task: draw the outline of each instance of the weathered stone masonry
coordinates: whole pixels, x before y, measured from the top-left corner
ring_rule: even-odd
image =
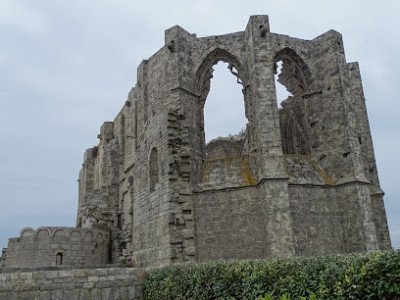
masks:
[[[8,268],[30,268],[76,266],[89,266],[105,264],[109,263],[109,234],[108,230],[100,229],[82,229],[67,227],[39,227],[36,231],[31,228],[24,228],[18,238],[10,238],[4,259]]]
[[[301,254],[319,254],[382,249],[390,248],[390,243],[382,199],[383,193],[379,185],[358,65],[346,63],[340,33],[330,31],[310,41],[297,39],[270,32],[267,16],[253,16],[245,31],[226,35],[199,38],[177,26],[166,31],[164,47],[138,67],[138,80],[125,105],[113,123],[108,122],[103,125],[98,148],[88,150],[80,179],[81,186],[78,225],[105,224],[112,230],[113,261],[122,256],[141,266],[154,266],[194,260],[199,261],[222,258],[262,257]],[[226,62],[243,87],[245,111],[248,122],[245,134],[236,140],[222,138],[205,145],[203,109],[209,91],[213,65],[220,61]],[[277,105],[274,77],[278,60],[283,65],[279,80],[293,95],[283,102],[280,110]]]
[[[144,278],[144,270],[135,268],[120,268],[73,269],[48,269],[26,270],[10,273],[2,273],[0,269],[0,299],[25,299],[23,300],[39,299],[48,300],[53,299],[62,300],[66,299],[77,300],[98,299],[98,300],[121,299],[142,299],[142,289]]]
[[[138,67],[137,82],[120,112],[112,122],[105,122],[100,130],[99,145],[86,151],[79,179],[79,206],[76,225],[79,230],[100,229],[110,233],[108,263],[126,262],[141,267],[153,267],[191,261],[236,258],[254,258],[335,253],[387,249],[391,247],[383,201],[383,193],[380,189],[358,63],[346,63],[341,35],[333,29],[312,40],[303,40],[270,32],[268,16],[251,16],[244,32],[199,38],[178,26],[165,30],[165,46]],[[204,129],[204,105],[210,89],[213,66],[220,61],[227,62],[232,73],[243,87],[245,114],[248,122],[244,133],[234,138],[219,138],[206,144]],[[274,79],[278,62],[283,62],[279,80],[292,95],[278,107]],[[12,247],[6,251],[6,267],[12,251]]]

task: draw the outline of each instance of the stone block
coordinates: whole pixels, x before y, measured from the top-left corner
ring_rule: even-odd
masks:
[[[85,282],[82,287],[84,289],[90,289],[94,287],[94,281],[90,281],[92,282]]]
[[[45,273],[45,277],[49,279],[58,278],[58,271],[46,271]]]
[[[75,274],[75,272],[67,271],[58,271],[58,277],[60,278],[73,277]]]

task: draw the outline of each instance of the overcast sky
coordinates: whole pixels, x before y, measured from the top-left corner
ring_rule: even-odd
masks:
[[[123,105],[131,88],[136,82],[136,70],[141,61],[150,57],[164,45],[164,30],[178,24],[190,32],[202,36],[230,33],[244,30],[250,15],[269,14],[271,31],[309,40],[333,28],[343,34],[347,62],[358,61],[360,64],[381,185],[385,192],[385,202],[393,247],[400,247],[400,193],[399,189],[400,121],[399,77],[400,67],[400,0],[336,0],[332,1],[310,0],[265,0],[227,1],[209,0],[195,1],[187,0],[131,1],[71,0],[0,0],[0,247],[6,247],[8,237],[16,237],[24,226],[74,226],[78,199],[78,173],[82,164],[84,150],[98,144],[97,135],[103,121],[112,121]],[[243,115],[242,100],[233,101],[240,96],[240,88],[227,70],[218,65],[210,92],[217,100],[207,101],[206,130],[207,137],[237,132],[244,124]],[[213,111],[217,111],[224,98],[230,101],[231,112],[223,111],[226,120],[216,119],[219,126],[213,125]],[[237,126],[229,125],[233,121]]]

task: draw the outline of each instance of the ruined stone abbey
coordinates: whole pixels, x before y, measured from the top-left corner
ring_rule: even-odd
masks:
[[[137,80],[120,112],[112,122],[106,122],[101,126],[98,146],[86,150],[79,178],[79,203],[76,228],[58,227],[24,228],[18,238],[11,238],[3,254],[2,267],[90,266],[119,263],[140,267],[153,267],[195,261],[199,262],[220,259],[262,258],[298,255],[316,255],[386,249],[391,248],[381,188],[379,182],[358,63],[346,63],[341,34],[331,30],[311,40],[304,40],[270,32],[268,16],[252,16],[244,31],[218,36],[198,37],[177,26],[165,31],[165,46],[138,67]],[[231,138],[218,138],[206,144],[204,129],[204,107],[209,91],[214,65],[220,61],[227,62],[230,70],[242,86],[247,123],[244,134]],[[292,95],[278,107],[274,77],[278,62],[283,62],[279,80]]]

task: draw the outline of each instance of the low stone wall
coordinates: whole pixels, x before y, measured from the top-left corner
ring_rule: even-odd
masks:
[[[144,270],[137,268],[98,268],[96,269],[70,269],[23,271],[16,271],[4,273],[0,273],[0,299],[26,299],[59,300],[68,299],[73,300],[94,299],[98,300],[119,299],[142,299],[142,287],[144,280]]]

